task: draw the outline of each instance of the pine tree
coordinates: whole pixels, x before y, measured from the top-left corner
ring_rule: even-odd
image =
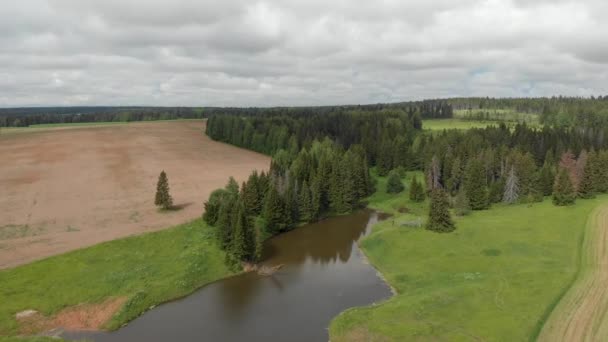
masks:
[[[551,162],[546,160],[539,172],[539,184],[541,192],[544,196],[548,196],[552,194],[553,190],[553,186],[555,182],[555,177],[554,166]]]
[[[447,196],[443,190],[439,189],[436,189],[431,192],[431,200],[428,219],[426,229],[437,232],[451,232],[455,230],[455,226],[452,220],[449,210],[449,205]]]
[[[263,213],[263,217],[266,222],[268,231],[272,236],[286,230],[290,223],[290,216],[283,198],[278,192],[275,186],[272,185],[266,197]]]
[[[458,192],[454,200],[454,213],[459,216],[464,216],[469,214],[471,210],[469,200],[463,188],[461,188]]]
[[[577,174],[576,160],[574,155],[569,149],[567,152],[563,153],[560,159],[559,166],[561,169],[565,169],[568,173],[572,185],[575,192],[577,188],[579,181]]]
[[[250,246],[248,246],[248,221],[244,206],[241,200],[239,200],[234,211],[232,220],[233,224],[233,229],[230,244],[228,251],[231,255],[232,263],[235,264],[247,260],[250,253]]]
[[[425,198],[425,192],[423,187],[417,179],[416,175],[414,175],[411,182],[409,192],[409,199],[415,202],[423,202]]]
[[[479,159],[475,158],[470,161],[467,168],[464,187],[466,194],[469,199],[472,210],[480,210],[488,208],[488,197],[486,185],[486,177],[484,167]]]
[[[441,169],[439,159],[435,156],[433,156],[429,165],[426,173],[427,177],[427,181],[426,184],[429,191],[436,189],[441,187],[440,181],[441,175]]]
[[[573,185],[571,181],[570,173],[567,169],[562,167],[557,175],[554,187],[553,196],[553,202],[555,205],[562,206],[574,204],[576,197],[576,193]]]
[[[204,203],[205,210],[203,216],[203,220],[210,225],[213,226],[215,225],[218,219],[219,215],[219,211],[222,203],[229,194],[225,189],[217,189],[212,192],[207,202]]]
[[[255,243],[254,256],[253,261],[258,262],[262,261],[263,253],[264,240],[263,237],[263,227],[262,223],[258,224],[256,220],[255,233]],[[263,219],[259,218],[258,217],[259,221],[263,222]]]
[[[314,217],[312,206],[312,200],[310,190],[308,184],[305,179],[301,187],[299,197],[300,219],[305,222],[311,222]]]
[[[157,189],[155,197],[155,205],[160,206],[163,210],[167,210],[172,208],[173,204],[173,200],[169,192],[169,187],[168,178],[164,170],[160,173],[157,184]]]
[[[518,201],[520,195],[519,182],[519,178],[518,178],[514,167],[512,166],[509,172],[506,182],[502,201],[508,204],[512,204]]]
[[[499,177],[498,179],[493,182],[489,185],[488,199],[490,203],[497,203],[501,202],[503,198],[506,181],[504,177]]]
[[[595,176],[598,172],[597,171],[598,163],[596,152],[592,151],[588,153],[585,167],[581,171],[581,181],[579,185],[578,193],[579,197],[588,199],[590,198],[594,198],[596,191]]]
[[[398,171],[397,170],[393,170],[389,172],[388,178],[386,186],[386,192],[392,194],[401,193],[404,189],[404,187],[402,183],[401,178]]]
[[[233,209],[236,202],[236,198],[231,195],[224,197],[221,203],[219,210],[216,224],[217,232],[217,237],[220,245],[222,249],[227,249],[230,245],[232,237],[233,225],[232,218],[233,220]]]

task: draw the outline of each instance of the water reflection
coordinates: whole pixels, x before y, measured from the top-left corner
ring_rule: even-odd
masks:
[[[276,237],[266,243],[263,264],[270,266],[284,264],[281,270],[271,276],[261,276],[254,273],[247,273],[212,284],[181,300],[159,306],[118,331],[109,333],[71,333],[64,336],[70,338],[88,338],[97,341],[273,341],[328,341],[327,329],[330,319],[348,307],[364,305],[390,296],[390,289],[376,276],[374,268],[362,262],[356,242],[379,217],[368,211],[362,211],[351,215],[327,219]]]

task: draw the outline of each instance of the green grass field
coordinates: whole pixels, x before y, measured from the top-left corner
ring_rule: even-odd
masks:
[[[455,129],[464,130],[474,128],[484,128],[488,126],[494,126],[498,124],[496,121],[480,121],[472,120],[450,119],[427,119],[429,120],[423,120],[422,128],[426,130],[439,131],[444,130]]]
[[[113,329],[138,316],[151,306],[189,294],[199,287],[232,274],[224,264],[224,254],[214,243],[213,230],[200,219],[166,230],[108,242],[0,272],[0,335],[15,335],[18,328],[14,314],[27,309],[34,309],[46,315],[51,315],[66,307],[82,303],[98,303],[109,297],[124,296],[128,298],[122,310],[115,315],[106,328]]]
[[[531,205],[495,206],[489,210],[477,212],[463,218],[456,218],[457,229],[454,233],[438,234],[419,228],[402,227],[398,223],[407,215],[399,214],[373,227],[373,232],[360,242],[371,263],[379,270],[399,294],[378,305],[347,310],[332,321],[330,328],[331,341],[371,340],[386,341],[469,341],[474,340],[497,341],[522,341],[534,339],[552,309],[572,282],[579,266],[578,261],[586,220],[595,207],[608,200],[606,195],[593,200],[580,200],[573,207],[554,207],[549,200]],[[380,186],[379,191],[370,198],[370,206],[394,212],[397,207],[413,207],[416,213],[421,209],[407,203],[406,195],[386,195]]]

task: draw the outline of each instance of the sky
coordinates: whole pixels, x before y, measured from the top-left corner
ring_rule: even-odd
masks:
[[[574,96],[608,95],[608,1],[604,0],[407,0],[364,1],[354,0],[246,0],[166,0],[19,0],[0,3],[0,107],[29,106],[123,105],[186,106],[286,106],[378,103],[463,96],[519,97],[563,95]]]

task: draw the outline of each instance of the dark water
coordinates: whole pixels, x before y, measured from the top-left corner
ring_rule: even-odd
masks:
[[[329,321],[346,308],[371,304],[389,297],[391,293],[389,288],[376,274],[375,270],[363,261],[361,253],[355,242],[378,220],[378,214],[366,211],[362,211],[351,215],[332,218],[300,228],[272,239],[265,247],[265,265],[285,265],[272,276],[261,276],[254,273],[247,273],[211,284],[183,299],[162,305],[146,313],[118,331],[106,333],[65,333],[64,338],[85,338],[99,341],[327,341]]]

